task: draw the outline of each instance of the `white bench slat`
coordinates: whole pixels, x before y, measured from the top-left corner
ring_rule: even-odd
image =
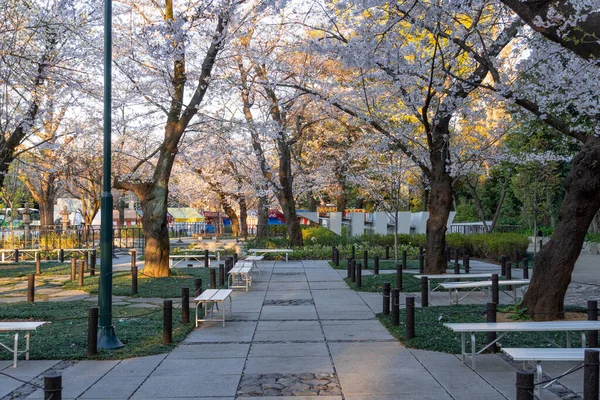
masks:
[[[485,323],[444,323],[444,325],[455,332],[490,332],[494,331],[498,332],[525,331],[533,332],[538,331],[577,331],[600,330],[600,321],[547,321],[545,322],[507,322]]]
[[[422,277],[426,277],[429,279],[450,279],[473,278],[491,278],[493,274],[489,273],[477,273],[469,274],[466,273],[462,274],[418,274],[414,276],[419,279]]]
[[[600,350],[600,349],[572,348],[502,348],[501,350],[510,356],[514,361],[583,361],[585,350]]]
[[[242,274],[251,272],[251,267],[245,266],[243,267],[236,267],[232,268],[229,272],[229,274],[237,274],[242,273]]]
[[[492,281],[477,281],[473,282],[445,282],[438,284],[442,287],[446,289],[473,288],[482,287],[488,287],[492,286]],[[514,285],[526,285],[530,283],[530,279],[517,279],[513,280],[499,280],[498,284],[503,286]],[[467,279],[466,273],[462,277]]]
[[[16,321],[10,322],[0,322],[0,331],[21,331],[34,330],[43,325],[50,322],[44,321],[39,322],[35,321]]]
[[[264,258],[264,256],[248,256],[243,260],[246,261],[262,261]]]

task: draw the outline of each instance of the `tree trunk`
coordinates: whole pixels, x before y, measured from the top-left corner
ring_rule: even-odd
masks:
[[[224,201],[223,198],[221,201],[221,205],[223,209],[229,218],[231,222],[232,228],[232,233],[235,237],[240,235],[240,224],[239,220],[235,211],[231,206],[228,201]]]
[[[57,195],[57,189],[56,178],[54,174],[42,173],[36,178],[35,182],[27,177],[25,177],[24,181],[32,196],[39,206],[40,216],[40,222],[41,226],[52,226],[54,223],[54,205]]]
[[[248,236],[247,214],[247,205],[245,197],[242,196],[238,201],[238,203],[240,210],[240,235],[245,238]]]
[[[140,200],[143,213],[142,222],[145,239],[144,262],[144,274],[148,276],[157,277],[163,277],[170,276],[171,272],[169,268],[169,259],[170,241],[168,233],[167,216],[167,204],[168,192],[167,185],[162,185],[154,183],[147,190],[144,197],[137,193]]]
[[[337,211],[343,213],[345,210],[347,206],[348,197],[343,183],[339,183],[338,186],[338,192],[336,198],[336,203]]]
[[[289,242],[291,246],[303,246],[303,241],[302,234],[296,211],[295,202],[293,194],[293,177],[291,169],[291,157],[289,145],[283,139],[279,139],[278,143],[279,153],[279,180],[281,188],[276,193],[279,202],[284,214],[286,221],[286,228]]]
[[[448,218],[452,204],[452,179],[447,171],[446,159],[450,158],[447,154],[447,143],[445,138],[449,137],[448,128],[450,117],[447,117],[438,122],[432,135],[434,139],[430,152],[431,168],[429,200],[429,216],[426,227],[427,236],[426,251],[425,273],[430,274],[440,274],[445,273],[446,267],[444,253],[446,244],[445,239]]]
[[[264,238],[268,237],[268,206],[269,204],[267,194],[259,196],[257,219],[257,229],[256,236],[259,238]]]
[[[48,201],[42,202],[37,201],[40,208],[40,226],[52,226],[54,223],[54,199]]]
[[[534,271],[530,285],[522,304],[536,321],[549,320],[563,317],[564,298],[571,280],[571,276],[575,263],[579,256],[589,226],[600,208],[600,138],[590,136],[572,162],[571,170],[565,181],[565,194],[559,216],[558,224],[549,242],[541,249],[535,260]]]
[[[317,212],[318,208],[318,203],[317,199],[313,196],[313,192],[311,191],[310,190],[307,194],[308,200],[308,208],[309,212]]]

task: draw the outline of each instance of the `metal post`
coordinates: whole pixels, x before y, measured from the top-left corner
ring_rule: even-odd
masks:
[[[362,267],[361,263],[357,263],[356,265],[355,276],[355,280],[356,288],[361,288],[362,286]]]
[[[209,268],[210,264],[209,256],[209,252],[207,248],[204,252],[204,266],[205,268]]]
[[[451,250],[450,246],[447,246],[446,249],[446,257],[445,261],[447,265],[450,262],[451,258]]]
[[[29,303],[34,303],[35,299],[34,300],[35,292],[35,274],[29,274],[28,277],[27,299],[28,304]]]
[[[520,253],[519,249],[515,249],[514,256],[515,260],[514,261],[515,265],[518,267],[520,260]]]
[[[350,278],[351,282],[355,282],[356,276],[355,271],[356,273],[356,260],[354,259],[352,259],[351,264],[351,268],[350,272],[351,272]]]
[[[347,278],[350,279],[351,279],[352,273],[351,268],[352,270],[352,260],[353,259],[349,258],[347,260]]]
[[[516,400],[534,400],[534,376],[533,372],[528,371],[524,371],[518,370],[516,378]]]
[[[424,271],[424,262],[425,264],[424,254],[419,254],[419,273],[421,273],[421,275]]]
[[[135,250],[131,250],[131,266],[132,268],[136,266],[137,256],[137,251]]]
[[[88,269],[89,267],[90,276],[95,276],[95,262],[92,262],[91,254],[87,253],[85,253],[85,257],[87,261]]]
[[[136,265],[133,265],[131,268],[132,279],[131,283],[132,295],[136,295],[138,292],[138,269]]]
[[[414,318],[415,302],[415,297],[406,297],[406,308],[405,312],[406,322],[406,339],[411,339],[415,337],[415,322]]]
[[[363,261],[364,269],[368,269],[368,250],[365,250],[363,254]]]
[[[356,257],[355,245],[352,245],[351,249],[351,253],[352,259],[355,259]]]
[[[399,326],[399,294],[400,292],[398,288],[395,288],[391,290],[391,304],[392,326]]]
[[[453,262],[458,263],[459,263],[459,250],[457,247],[454,251],[454,257],[455,261]]]
[[[44,400],[62,400],[62,375],[57,373],[51,373],[44,376]]]
[[[19,263],[19,249],[14,249],[14,255],[15,263]]]
[[[492,283],[492,302],[496,304],[499,304],[499,295],[498,278],[498,274],[493,274],[491,279]]]
[[[598,317],[598,301],[588,300],[587,303],[587,319],[590,321],[597,321]],[[589,331],[587,335],[588,339],[587,347],[592,348],[598,348],[598,331]]]
[[[469,254],[465,254],[464,259],[463,257],[463,262],[464,272],[468,274],[469,272],[470,274],[470,258]]]
[[[396,288],[400,290],[401,291],[403,291],[403,281],[402,268],[402,264],[397,264],[396,267]]]
[[[335,251],[335,258],[334,265],[337,267],[339,267],[340,258],[340,254],[339,249],[336,248]]]
[[[390,259],[390,246],[386,246],[385,253],[385,259],[388,260]]]
[[[75,281],[76,277],[76,261],[73,257],[71,260],[71,281]]]
[[[35,262],[36,274],[41,275],[41,256],[39,251],[37,252],[35,252]]]
[[[421,278],[421,303],[422,307],[426,307],[428,306],[429,294],[429,286],[428,277],[424,276],[422,277]]]
[[[217,269],[211,268],[209,272],[210,276],[210,288],[212,289],[216,289],[217,285],[216,284],[216,270]]]
[[[196,297],[202,294],[202,278],[198,278],[196,279],[195,280],[195,290],[194,294]]]
[[[219,286],[224,286],[225,284],[225,264],[223,263],[219,263]]]
[[[98,319],[98,308],[88,308],[88,320],[87,353],[87,357],[94,356],[97,352],[97,341]]]
[[[486,323],[493,323],[497,322],[497,304],[492,302],[493,303],[487,303],[486,310]],[[498,334],[494,331],[492,332],[487,332],[487,342],[488,344],[496,340]],[[487,351],[490,353],[497,353],[497,347],[495,343],[489,347],[488,347]]]
[[[391,284],[388,282],[384,282],[386,283],[383,283],[382,295],[383,299],[383,303],[382,314],[385,315],[389,315],[390,311],[390,300]]]
[[[374,275],[378,275],[379,273],[379,257],[380,256],[376,255],[374,257]]]
[[[103,113],[103,191],[101,197],[101,223],[100,252],[101,264],[99,286],[99,316],[98,339],[98,348],[105,349],[119,348],[124,346],[117,337],[112,322],[112,305],[113,233],[112,216],[113,204],[111,170],[111,135],[112,123],[111,119],[112,105],[111,91],[112,81],[112,0],[106,0],[104,4],[104,73],[103,98],[104,102]]]
[[[89,265],[88,258],[86,254],[84,254],[83,262],[84,264],[84,268],[86,272],[89,271]]]
[[[507,256],[503,255],[502,257],[501,255],[501,276],[506,276],[506,272]]]
[[[95,274],[97,262],[97,253],[95,249],[91,251],[90,256],[90,268],[94,271],[94,275]]]
[[[523,278],[525,279],[529,279],[529,261],[528,259],[524,259],[523,262]]]
[[[78,286],[83,286],[84,284],[84,262],[82,261],[79,262],[78,281]]]
[[[331,258],[332,262],[335,262],[335,248],[336,250],[335,246],[332,246]]]
[[[189,288],[185,287],[181,289],[182,291],[182,323],[186,324],[189,323]]]
[[[64,251],[63,249],[59,249],[59,253],[58,255],[60,264],[61,263],[65,262],[64,261]]]
[[[586,349],[584,353],[584,391],[583,400],[598,400],[599,396],[599,356],[600,352],[597,350],[592,350]]]
[[[402,255],[402,267],[405,271],[406,270],[408,269],[407,260],[407,251],[405,250],[403,250]]]
[[[163,344],[168,344],[172,343],[172,300],[164,300],[163,307]]]
[[[454,265],[454,274],[460,274],[460,264],[457,262],[455,262]]]

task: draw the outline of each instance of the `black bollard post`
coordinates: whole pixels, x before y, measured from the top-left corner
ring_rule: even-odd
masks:
[[[599,356],[600,352],[597,350],[592,350],[586,349],[584,352],[584,391],[583,400],[597,400],[599,397]]]
[[[419,257],[419,273],[424,273],[424,263],[425,261],[424,254],[420,254]]]
[[[514,262],[517,268],[519,266],[520,260],[520,253],[519,249],[515,249],[514,256],[515,259]]]
[[[83,286],[84,284],[84,276],[85,266],[83,261],[81,261],[79,262],[78,275],[78,286]]]
[[[51,373],[44,376],[44,400],[62,400],[62,375],[57,373]]]
[[[503,255],[502,257],[501,255],[501,276],[506,276],[506,272],[507,256]]]
[[[408,269],[407,260],[407,251],[405,250],[403,250],[402,255],[402,267],[405,271],[406,270]]]
[[[225,267],[224,263],[219,263],[219,286],[224,286],[225,282]]]
[[[419,245],[419,255],[424,255],[424,247],[423,245]]]
[[[464,265],[464,271],[466,274],[470,273],[470,257],[467,253],[464,257],[463,261]]]
[[[356,288],[361,288],[362,286],[362,267],[361,263],[357,263],[356,266],[355,276],[355,280]]]
[[[597,321],[598,317],[598,301],[587,300],[587,319],[590,321]],[[598,331],[588,331],[588,340],[587,347],[592,348],[598,348]]]
[[[19,261],[19,249],[14,249],[14,255],[15,263],[18,263]]]
[[[352,259],[355,259],[356,257],[356,252],[355,245],[352,245],[351,250],[351,255]]]
[[[352,273],[351,269],[352,267],[352,260],[353,259],[349,258],[347,260],[347,278],[350,279],[351,279]]]
[[[529,261],[528,259],[524,259],[523,262],[523,278],[525,279],[529,279]]]
[[[334,263],[335,267],[339,267],[339,254],[340,254],[338,249],[336,248],[335,247],[334,258]]]
[[[448,246],[446,247],[445,256],[445,263],[448,264],[450,262],[451,258],[451,250],[450,246]]]
[[[97,262],[97,252],[95,249],[91,251],[90,256],[90,269],[91,267],[94,271],[94,275],[95,273]]]
[[[534,400],[534,376],[533,372],[527,371],[518,370],[516,378],[516,400]]]
[[[415,337],[415,322],[414,318],[415,302],[415,298],[411,296],[412,297],[406,297],[406,309],[405,313],[406,321],[406,339],[411,339]]]
[[[351,261],[351,273],[350,278],[351,282],[355,282],[356,276],[355,271],[356,273],[356,261],[357,260],[353,259]]]
[[[460,264],[457,262],[455,262],[454,265],[454,274],[460,274]]]
[[[131,267],[131,276],[132,274],[131,287],[132,295],[136,295],[138,292],[138,269],[135,265]]]
[[[88,260],[87,262],[89,270],[90,276],[95,276],[95,263],[96,262],[92,261],[91,253],[87,253],[86,251],[85,255],[85,259]]]
[[[421,302],[422,307],[426,307],[428,306],[429,286],[428,278],[426,276],[422,276],[424,277],[421,277]]]
[[[172,300],[164,300],[163,307],[163,344],[168,344],[172,343],[172,310],[173,312],[172,304]]]
[[[202,278],[199,278],[195,279],[195,287],[194,296],[196,297],[201,295],[202,293]]]
[[[137,265],[136,263],[137,261],[137,251],[135,250],[131,250],[131,267],[133,267]]]
[[[205,268],[209,268],[210,266],[209,251],[206,249],[204,252],[204,266]]]
[[[499,293],[498,280],[498,276],[497,274],[493,274],[491,279],[492,283],[492,302],[496,304],[499,304]]]
[[[209,272],[210,276],[210,288],[212,289],[216,289],[217,285],[216,284],[216,270],[217,269],[211,268]]]
[[[497,322],[497,303],[487,303],[486,310],[486,323],[493,323]],[[493,332],[487,332],[487,342],[488,344],[493,342],[497,339],[497,335],[495,331]],[[497,353],[497,347],[495,343],[489,347],[488,347],[487,351],[490,353]]]
[[[459,250],[457,247],[454,251],[454,261],[455,263],[459,263]]]
[[[35,274],[29,274],[28,277],[27,299],[28,304],[29,303],[34,303],[35,299],[34,300],[35,294]]]
[[[181,314],[182,318],[182,323],[187,324],[189,323],[189,288],[185,287],[184,287],[180,290],[182,290],[181,294],[182,298],[182,310]]]
[[[385,253],[385,259],[388,260],[390,259],[390,246],[386,246]]]
[[[35,252],[35,267],[36,271],[35,273],[39,275],[41,274],[41,256],[39,251],[37,252]]]
[[[237,252],[233,254],[233,258],[234,264],[238,262],[239,258],[239,256]],[[337,252],[338,254],[340,253],[338,252]]]
[[[383,302],[382,314],[385,315],[389,315],[390,311],[390,301],[391,285],[389,282],[385,282],[384,284],[383,282],[383,288],[382,292]]]
[[[400,291],[396,288],[395,288],[391,290],[391,308],[392,306],[391,312],[392,326],[399,326],[399,302],[400,304],[399,297]]]
[[[402,268],[402,264],[397,264],[396,269],[396,288],[400,290],[398,291],[403,291],[403,281]]]
[[[58,258],[59,258],[59,262],[62,263],[64,262],[64,251],[63,249],[59,249]]]
[[[363,254],[363,263],[364,269],[368,269],[368,252],[366,249]]]
[[[76,277],[76,261],[73,257],[71,260],[71,281],[75,281]]]
[[[84,269],[86,272],[89,271],[89,263],[87,255],[84,253],[83,263],[84,265]]]
[[[332,246],[331,258],[332,262],[335,262],[335,251],[336,247],[334,246]]]
[[[376,255],[374,257],[374,275],[378,275],[379,273],[379,257],[380,256]]]
[[[88,321],[87,344],[87,357],[94,356],[97,352],[97,343],[98,327],[98,323],[99,309],[94,307],[88,309]]]

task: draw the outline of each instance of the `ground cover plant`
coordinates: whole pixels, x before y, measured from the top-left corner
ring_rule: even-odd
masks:
[[[10,278],[25,277],[31,274],[35,274],[35,264],[30,262],[28,263],[22,263],[6,264],[0,265],[0,278]],[[67,275],[70,274],[70,263],[41,263],[41,276]]]
[[[39,328],[31,336],[31,345],[30,358],[34,360],[48,359],[61,360],[86,359],[87,341],[87,319],[88,309],[96,305],[88,301],[73,301],[69,302],[47,302],[0,304],[0,321],[48,321],[52,322]],[[181,320],[181,304],[174,304],[173,317],[173,344],[162,345],[163,313],[161,306],[153,309],[125,307],[117,305],[113,306],[113,324],[118,337],[126,346],[120,349],[102,350],[91,359],[119,359],[163,353],[171,350],[186,337],[193,328],[193,323],[183,324]],[[0,351],[0,359],[7,360],[12,358],[12,354],[6,351]]]
[[[405,309],[400,309],[400,326],[394,327],[391,323],[391,315],[385,316],[377,313],[378,318],[391,334],[402,342],[406,347],[456,354],[460,354],[461,347],[460,340],[460,335],[443,326],[443,323],[485,322],[486,305],[457,305],[453,306],[443,306],[419,308],[415,308],[415,338],[406,340]],[[499,341],[503,347],[548,347],[549,341],[537,332],[517,332],[508,334]],[[565,332],[545,332],[544,335],[561,347],[567,347]],[[476,334],[478,347],[487,342],[487,333]],[[581,341],[580,337],[572,336],[571,347],[581,347]],[[585,313],[585,309],[577,307],[566,307],[566,311]],[[500,305],[498,309],[513,307],[509,305]]]

